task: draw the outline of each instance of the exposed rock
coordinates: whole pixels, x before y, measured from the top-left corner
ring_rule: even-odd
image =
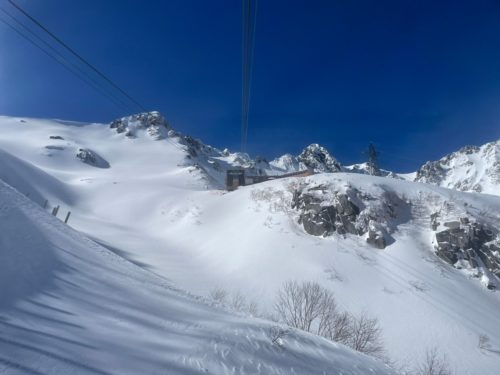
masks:
[[[458,268],[462,267],[463,261],[466,261],[471,269],[477,269],[482,267],[500,278],[500,239],[496,237],[498,231],[475,222],[471,222],[469,218],[463,217],[458,221],[452,221],[443,224],[449,228],[435,233],[436,245],[436,254],[450,264]]]
[[[362,211],[360,207],[354,203],[354,200],[361,202],[364,198],[369,199],[360,192],[354,189],[349,190],[345,193],[337,192],[329,192],[327,187],[319,185],[302,190],[295,190],[292,200],[292,208],[299,212],[298,224],[302,224],[304,229],[308,234],[325,237],[336,233],[342,235],[349,233],[355,235],[367,235],[366,242],[379,249],[383,249],[387,246],[386,237],[386,232],[383,226],[372,219],[376,215],[373,211],[366,209]],[[379,220],[385,220],[387,217],[380,217]],[[390,217],[390,213],[383,213]]]
[[[83,162],[92,166],[100,168],[109,168],[110,166],[108,162],[96,153],[93,151],[88,149],[82,148],[80,148],[76,156],[79,159]]]
[[[369,230],[367,239],[367,243],[380,249],[384,249],[386,246],[386,242],[384,237],[376,232],[370,231]]]
[[[126,136],[132,138],[136,136],[139,130],[144,129],[153,139],[157,140],[162,139],[167,137],[169,125],[159,112],[154,111],[150,112],[141,113],[115,120],[110,123],[110,128],[115,129],[117,133],[125,133]]]
[[[297,159],[301,163],[307,168],[314,170],[316,172],[337,172],[341,171],[341,166],[339,162],[334,158],[330,154],[326,149],[318,144],[311,144],[304,149]]]
[[[370,220],[368,226],[368,234],[366,239],[367,243],[375,247],[380,249],[384,249],[386,246],[386,242],[384,234],[384,231],[380,224],[378,223],[374,220]]]
[[[343,194],[337,194],[334,204],[330,205],[322,205],[321,199],[311,194],[306,193],[302,194],[296,190],[292,202],[292,207],[301,211],[299,218],[299,223],[303,224],[305,231],[311,235],[322,236],[328,236],[336,231],[340,234],[350,233],[357,234],[356,223],[356,219],[360,211],[358,207],[351,201],[347,195]]]
[[[56,136],[52,135],[48,137],[50,138],[48,139],[63,140],[65,139],[61,136],[55,135]]]

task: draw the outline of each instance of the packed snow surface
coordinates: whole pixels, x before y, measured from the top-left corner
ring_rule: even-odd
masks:
[[[465,214],[500,229],[500,198],[492,195],[464,193],[427,184],[353,173],[324,173],[305,178],[287,178],[241,188],[229,194],[221,190],[225,169],[238,165],[259,170],[244,154],[222,152],[169,130],[165,137],[153,137],[145,127],[135,126],[133,137],[104,125],[3,117],[0,121],[0,177],[40,206],[48,199],[47,211],[60,204],[60,217],[71,211],[69,225],[108,248],[110,252],[66,227],[18,197],[24,208],[20,225],[52,227],[54,234],[39,241],[50,241],[48,256],[37,255],[42,273],[9,297],[1,312],[7,323],[22,327],[7,334],[11,341],[22,331],[31,343],[33,337],[43,341],[37,348],[53,347],[62,331],[67,333],[58,347],[68,351],[68,341],[78,337],[85,345],[111,348],[98,354],[73,342],[75,358],[102,371],[115,367],[101,365],[113,363],[125,372],[153,372],[172,364],[179,372],[187,366],[209,369],[209,373],[274,373],[257,364],[266,362],[277,373],[319,373],[324,369],[328,375],[340,366],[328,367],[331,345],[320,339],[296,333],[291,346],[307,359],[297,361],[286,349],[276,358],[273,346],[266,346],[266,323],[227,315],[168,288],[170,283],[197,295],[206,296],[217,287],[258,302],[262,314],[272,313],[277,292],[287,280],[314,281],[333,291],[341,307],[355,314],[365,312],[379,319],[388,355],[399,364],[410,366],[422,360],[427,349],[437,347],[446,355],[457,374],[497,375],[500,367],[500,300],[498,292],[486,289],[481,280],[440,260],[434,252],[430,215],[438,210],[445,220],[456,220]],[[319,237],[308,235],[297,221],[298,213],[290,207],[294,190],[302,184],[324,190],[326,203],[332,192],[359,191],[375,211],[380,197],[396,197],[401,206],[385,225],[391,240],[383,251],[367,245],[365,237],[350,234]],[[57,356],[5,343],[0,352],[4,361],[55,366]],[[98,168],[75,157],[81,148],[91,150],[110,165],[106,168]],[[297,167],[298,161],[290,155],[268,164],[271,172]],[[226,348],[233,348],[234,359],[228,360],[213,334],[225,336]],[[490,337],[492,351],[477,348],[480,334]],[[41,322],[47,322],[50,335],[30,332]],[[60,244],[60,236],[71,239],[74,250]],[[118,364],[116,357],[122,350],[132,356]],[[163,340],[162,329],[167,329],[168,345]],[[245,368],[251,356],[260,358]],[[6,358],[3,348],[14,350]],[[60,319],[72,324],[57,326]],[[260,338],[252,343],[247,336]],[[343,349],[346,356],[355,356]],[[95,267],[105,268],[97,273]]]

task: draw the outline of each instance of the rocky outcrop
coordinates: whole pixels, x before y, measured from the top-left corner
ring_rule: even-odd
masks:
[[[500,241],[497,230],[476,222],[472,222],[469,218],[465,217],[456,220],[439,223],[437,214],[432,214],[431,219],[433,229],[438,231],[435,234],[435,244],[436,254],[448,263],[458,268],[468,268],[477,271],[476,276],[488,272],[500,278]],[[496,283],[489,281],[487,286],[491,289],[496,288]]]
[[[110,123],[110,128],[115,129],[117,133],[125,133],[126,136],[132,138],[137,136],[138,131],[142,129],[146,131],[153,139],[158,140],[166,138],[169,126],[167,122],[159,112],[154,111],[150,112],[141,113],[115,120]]]
[[[305,169],[311,169],[316,172],[337,172],[341,171],[341,164],[334,158],[330,154],[327,149],[317,144],[311,144],[304,149],[298,157],[298,161],[306,167]]]
[[[336,232],[340,234],[350,233],[353,234],[358,234],[356,227],[356,220],[360,212],[359,208],[353,203],[346,194],[340,194],[336,195],[336,202],[331,205],[323,206],[321,199],[310,194],[295,192],[292,202],[292,208],[298,209],[302,212],[299,217],[299,223],[303,225],[305,231],[311,235],[320,236],[328,236]]]
[[[76,157],[83,162],[92,166],[100,168],[108,168],[110,167],[109,163],[95,152],[89,149],[81,148],[79,148]]]
[[[376,198],[351,187],[344,191],[333,190],[328,186],[309,186],[305,185],[295,190],[291,202],[291,206],[298,214],[297,222],[303,227],[305,232],[311,235],[326,237],[335,234],[343,235],[350,234],[365,237],[367,243],[382,250],[393,240],[389,233],[394,228],[394,224],[403,201],[393,194],[386,193]]]

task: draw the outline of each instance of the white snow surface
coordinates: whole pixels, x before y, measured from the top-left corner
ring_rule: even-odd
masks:
[[[290,373],[325,374],[389,374],[394,373],[383,364],[340,345],[302,332],[292,331],[283,338],[282,346],[272,345],[270,333],[272,323],[249,317],[232,315],[172,287],[168,281],[130,262],[106,249],[65,225],[0,180],[0,256],[0,374],[192,374],[199,373],[222,374],[286,374]]]
[[[10,180],[22,191],[33,192],[34,202],[2,181],[0,187],[0,374],[292,374],[396,374],[380,362],[340,345],[306,333],[292,330],[283,338],[281,347],[271,342],[270,329],[276,324],[247,316],[231,314],[211,305],[205,300],[174,288],[166,275],[160,276],[125,259],[84,236],[48,213],[36,201],[45,190],[35,188],[39,184],[48,190],[59,185],[32,166],[28,166],[3,152],[1,156],[3,177],[14,175]],[[83,169],[88,168],[83,164],[75,164]],[[33,179],[24,178],[31,172]]]
[[[19,264],[31,258],[41,262],[42,277],[28,267],[34,278],[0,304],[2,320],[11,327],[1,333],[0,366],[36,364],[38,369],[86,371],[67,357],[103,372],[153,373],[172,366],[172,373],[195,373],[204,367],[214,373],[277,373],[322,373],[367,373],[348,364],[350,360],[384,374],[388,369],[321,339],[295,333],[289,344],[293,350],[276,352],[265,336],[270,323],[223,313],[171,288],[169,284],[205,297],[213,288],[222,288],[259,302],[261,312],[271,313],[277,290],[288,280],[314,280],[333,291],[341,307],[357,314],[364,311],[379,319],[388,355],[400,364],[410,366],[423,359],[426,349],[436,346],[445,353],[457,374],[497,375],[500,364],[500,293],[487,290],[481,282],[444,263],[433,253],[429,214],[439,209],[452,220],[466,212],[500,229],[500,198],[489,194],[465,193],[426,184],[351,173],[324,173],[305,178],[289,178],[241,188],[229,194],[217,189],[222,182],[224,168],[207,168],[210,159],[192,161],[178,135],[156,140],[138,133],[133,139],[117,133],[105,125],[0,117],[0,178],[33,200],[33,205],[3,186],[4,205],[20,212],[17,226],[2,212],[2,224],[36,229],[33,248],[43,247],[48,254],[20,255]],[[326,185],[331,191],[342,191],[349,187],[377,197],[391,192],[407,203],[394,221],[393,243],[381,251],[368,246],[362,237],[351,235],[322,238],[306,234],[289,206],[295,184]],[[42,205],[48,199],[47,211],[60,204],[60,218],[71,210],[70,226],[111,249],[112,253],[43,213],[35,204]],[[79,147],[92,150],[109,163],[110,168],[97,168],[74,157]],[[478,348],[478,335],[488,334],[493,350],[488,352]],[[224,163],[235,154],[217,156]],[[294,163],[291,157],[274,167]],[[22,231],[9,242],[22,241]],[[63,140],[48,139],[52,135],[62,136]],[[126,359],[119,356],[124,352],[132,357]],[[11,270],[8,278],[18,276]],[[2,228],[2,233],[16,232]],[[9,248],[2,243],[2,252]]]

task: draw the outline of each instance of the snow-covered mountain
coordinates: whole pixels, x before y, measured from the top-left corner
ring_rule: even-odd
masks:
[[[48,291],[42,287],[31,294],[29,299],[72,313],[89,316],[81,325],[92,334],[90,319],[103,323],[88,311],[91,296],[75,295],[85,310],[70,298],[80,283],[85,290],[100,290],[86,281],[91,272],[99,273],[98,283],[104,284],[102,294],[114,295],[122,273],[138,280],[146,295],[135,304],[132,296],[125,306],[135,309],[126,317],[116,316],[115,304],[108,309],[101,295],[97,315],[113,316],[116,326],[135,327],[127,332],[138,336],[130,344],[153,349],[150,357],[141,351],[139,361],[161,364],[161,351],[166,349],[158,334],[140,334],[141,327],[176,327],[175,336],[191,323],[205,331],[187,331],[198,349],[192,360],[168,361],[182,370],[185,363],[196,363],[205,368],[215,362],[210,373],[219,373],[223,362],[237,367],[247,349],[238,342],[248,335],[238,330],[239,320],[221,334],[232,348],[227,363],[222,357],[203,356],[204,340],[226,319],[235,322],[224,313],[212,319],[213,310],[190,300],[176,311],[183,316],[182,325],[168,320],[170,303],[178,307],[177,292],[171,301],[155,288],[150,294],[147,285],[155,276],[195,295],[208,296],[215,288],[256,301],[262,315],[272,314],[278,292],[286,280],[315,281],[334,293],[340,307],[357,315],[365,312],[379,320],[388,357],[411,368],[425,357],[425,350],[435,346],[445,353],[457,374],[497,374],[500,357],[496,353],[500,347],[500,297],[494,288],[499,286],[500,196],[471,194],[427,184],[347,172],[325,149],[314,144],[298,156],[286,155],[271,162],[250,159],[248,155],[217,149],[174,130],[158,113],[131,116],[108,125],[4,117],[0,117],[0,178],[49,212],[58,205],[61,220],[70,211],[69,225],[80,233],[75,232],[47,216],[40,208],[25,211],[26,221],[37,215],[79,238],[92,237],[91,247],[107,255],[93,260],[88,250],[74,243],[74,252],[57,242],[53,253],[68,266],[70,276],[48,277],[56,287]],[[243,187],[229,194],[221,189],[227,169],[241,167],[254,173],[279,174],[300,169],[304,166],[333,173],[321,173],[308,177],[291,177]],[[280,373],[291,373],[275,361],[273,349],[264,349],[266,324],[247,320],[247,325],[261,334],[254,356],[266,358]],[[329,356],[326,349],[311,349],[305,336],[294,336],[293,347],[302,348],[301,355]],[[40,320],[28,320],[23,314],[16,322],[20,332],[26,332],[26,341],[36,334],[27,332],[44,319],[46,310]],[[39,315],[41,307],[19,296],[17,302],[23,311]],[[102,272],[74,263],[81,252],[88,263],[105,266]],[[490,350],[478,349],[479,335],[488,335]],[[104,363],[118,351],[116,342],[101,358]],[[2,315],[14,320],[16,311],[0,305]],[[118,305],[126,303],[119,296],[139,291],[119,289]],[[295,373],[314,373],[292,362]],[[116,270],[111,263],[119,263],[128,260],[127,269]],[[79,338],[76,328],[62,339]],[[84,344],[99,347],[100,336]],[[42,333],[62,335],[52,326]],[[236,367],[231,373],[257,372]],[[16,193],[20,204],[34,206]],[[10,348],[10,352],[21,357],[27,353]],[[220,348],[218,338],[208,344]],[[352,366],[351,373],[367,373]],[[307,363],[315,361],[314,356],[303,360]],[[9,345],[0,340],[2,350]],[[202,312],[190,314],[190,308]],[[261,373],[273,373],[261,367]],[[208,318],[200,318],[208,310]]]
[[[415,181],[427,183],[462,191],[473,192],[479,192],[491,194],[500,195],[500,141],[485,144],[481,146],[467,146],[457,151],[445,156],[437,161],[430,161],[424,164],[416,173]]]

